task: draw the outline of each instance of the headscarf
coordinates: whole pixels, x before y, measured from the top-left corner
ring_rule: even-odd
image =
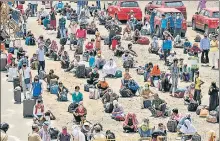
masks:
[[[151,76],[160,76],[161,72],[158,65],[155,65],[152,70],[151,72]]]
[[[135,132],[136,130],[137,132],[137,128],[138,122],[136,118],[136,115],[133,113],[128,113],[123,124],[123,126],[127,126],[129,121],[130,116],[132,119],[133,124]]]
[[[188,119],[186,120],[185,121],[185,122],[181,127],[180,131],[185,134],[195,134],[196,133],[196,129],[195,128]]]

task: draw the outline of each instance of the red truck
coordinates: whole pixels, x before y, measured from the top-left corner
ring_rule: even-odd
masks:
[[[216,32],[217,27],[218,29],[219,21],[219,8],[205,8],[200,11],[201,12],[196,12],[194,16],[193,14],[192,21],[192,29],[194,30],[199,29],[204,31],[209,34],[209,33]]]
[[[181,10],[181,12],[186,20],[187,20],[187,13],[186,8],[183,2],[182,1],[174,0],[155,0],[153,1],[148,3],[145,8],[145,13],[146,15],[148,11],[149,12],[150,9],[159,8],[175,8],[179,10],[180,12]]]
[[[117,1],[113,1],[112,3],[108,3],[109,5],[107,11],[109,16],[110,16],[119,20],[128,20],[128,14],[129,14],[131,10],[133,10],[135,18],[140,21],[142,20],[142,12],[140,7],[139,6],[138,2],[135,0],[128,0],[124,1],[121,0]]]
[[[175,18],[177,14],[180,14],[180,17],[183,19],[182,26],[181,36],[184,37],[185,37],[185,34],[187,30],[187,23],[182,14],[180,11],[174,8],[155,8],[156,15],[154,21],[155,34],[159,37],[160,33],[160,29],[161,25],[162,14],[166,14],[165,15],[167,19],[169,15],[171,15],[172,12],[173,14],[174,12]],[[144,23],[145,23],[147,22],[145,21],[150,22],[150,15],[149,13],[145,15],[144,19]]]

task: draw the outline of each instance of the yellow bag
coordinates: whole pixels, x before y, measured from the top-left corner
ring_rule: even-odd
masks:
[[[209,111],[207,109],[203,108],[202,110],[201,108],[200,115],[198,116],[203,117],[207,117],[209,115]]]

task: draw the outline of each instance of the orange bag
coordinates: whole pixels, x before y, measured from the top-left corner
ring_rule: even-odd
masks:
[[[198,116],[203,117],[207,117],[209,115],[209,111],[206,109],[204,108],[200,110],[200,115]]]

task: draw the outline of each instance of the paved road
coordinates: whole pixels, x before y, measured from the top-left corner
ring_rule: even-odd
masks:
[[[9,137],[9,141],[27,141],[27,140],[28,133],[32,133],[31,132],[32,119],[24,119],[23,116],[23,104],[14,104],[13,91],[13,86],[12,82],[7,82],[7,77],[6,77],[4,72],[1,72],[1,122],[5,122],[9,123],[10,127],[9,131],[8,132]]]

